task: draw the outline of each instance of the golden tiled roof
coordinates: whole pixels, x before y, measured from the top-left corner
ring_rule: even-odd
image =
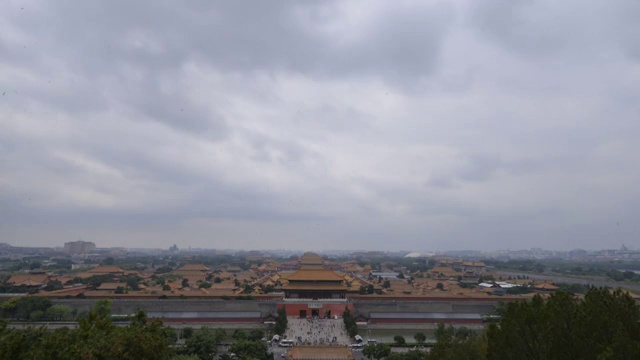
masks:
[[[17,286],[21,285],[32,286],[38,286],[46,284],[49,280],[49,276],[46,274],[13,274],[6,282]]]
[[[176,270],[177,271],[193,271],[208,272],[209,268],[202,264],[185,264],[185,265]]]
[[[288,276],[286,280],[293,281],[342,281],[343,277],[339,275],[332,270],[318,269],[299,269],[294,273]]]
[[[310,285],[302,284],[296,284],[290,283],[283,286],[283,290],[347,290],[346,286],[339,284],[334,285],[314,284]]]

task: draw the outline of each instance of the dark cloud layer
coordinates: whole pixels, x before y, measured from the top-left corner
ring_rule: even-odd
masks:
[[[640,8],[636,1],[538,1],[266,2],[80,1],[5,1],[0,8],[0,243],[54,246],[79,237],[96,241],[99,246],[184,246],[252,248],[365,248],[425,250],[543,247],[560,249],[634,246],[639,228],[632,215],[640,210],[638,155],[640,72]]]

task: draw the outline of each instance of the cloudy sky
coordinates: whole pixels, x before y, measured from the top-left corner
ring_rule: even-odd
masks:
[[[79,238],[106,246],[239,248],[444,250],[449,249],[514,249],[538,247],[554,249],[640,247],[640,2],[635,0],[461,1],[226,1],[28,1],[0,1],[0,241],[14,245],[57,246]]]

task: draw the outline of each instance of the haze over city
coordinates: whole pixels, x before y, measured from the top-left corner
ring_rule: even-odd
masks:
[[[252,2],[250,7],[240,2],[102,1],[2,1],[0,10],[0,242],[18,246],[57,246],[80,238],[102,247],[186,247],[252,249],[284,248],[325,250],[344,249],[397,250],[512,249],[538,247],[559,250],[639,247],[640,179],[640,1],[473,1]]]

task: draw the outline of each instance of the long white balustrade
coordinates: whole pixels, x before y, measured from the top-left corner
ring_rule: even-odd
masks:
[[[330,303],[328,302],[337,303],[344,303],[348,302],[348,299],[344,298],[335,299],[333,298],[320,299],[302,298],[284,298],[283,301],[286,302],[296,303],[297,302],[305,303],[312,302],[317,302]]]

